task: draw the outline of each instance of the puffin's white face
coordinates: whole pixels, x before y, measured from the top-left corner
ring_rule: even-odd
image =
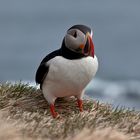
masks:
[[[91,52],[93,49],[94,51],[94,46],[92,40],[92,31],[90,35],[89,31],[86,35],[84,33],[77,29],[71,29],[67,31],[67,35],[66,33],[64,40],[65,38],[64,42],[65,40],[65,46],[71,50],[75,52],[83,54],[87,56],[88,55],[92,55]]]
[[[66,35],[65,36],[65,43],[66,47],[67,47],[72,50],[74,50],[78,49],[81,44],[85,44],[85,37],[84,33],[77,29],[70,29],[72,30],[68,30]]]

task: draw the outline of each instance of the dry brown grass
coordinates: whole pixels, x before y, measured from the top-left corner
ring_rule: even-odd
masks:
[[[104,129],[91,131],[90,129],[84,129],[78,134],[74,137],[73,138],[69,138],[66,140],[72,140],[70,139],[75,140],[128,140],[128,137],[121,133],[116,131],[116,130],[111,129],[113,128],[106,128]]]
[[[64,139],[71,140],[69,139],[78,140],[97,140],[95,139],[102,140],[126,140],[130,139],[136,140],[140,139],[140,112],[133,111],[126,109],[113,109],[110,105],[100,104],[92,100],[86,99],[84,101],[84,112],[80,113],[75,102],[75,98],[59,99],[56,102],[56,110],[60,115],[54,120],[50,115],[49,107],[47,103],[43,97],[41,91],[24,84],[19,83],[14,85],[6,83],[8,84],[0,84],[0,111],[1,115],[0,128],[0,139],[11,140],[20,139],[18,140],[29,139],[36,139],[41,140],[46,139],[44,140],[50,139],[55,140]]]

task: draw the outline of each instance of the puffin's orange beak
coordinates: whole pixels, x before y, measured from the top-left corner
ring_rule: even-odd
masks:
[[[83,44],[82,43],[79,47],[82,51],[83,54],[87,56],[91,56],[94,57],[94,46],[90,33],[87,33],[86,36],[86,41],[85,45]]]
[[[94,57],[94,46],[91,36],[90,35],[88,36],[90,48],[90,56]]]
[[[79,47],[80,49],[84,49],[85,45],[83,44],[82,43]]]

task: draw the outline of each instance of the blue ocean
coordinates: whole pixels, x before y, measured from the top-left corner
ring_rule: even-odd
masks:
[[[140,109],[140,37],[140,1],[136,0],[135,1],[129,0],[119,0],[115,1],[109,0],[104,1],[90,0],[86,1],[82,0],[73,1],[75,0],[68,1],[62,0],[58,1],[50,0],[45,1],[43,0],[26,0],[22,1],[16,0],[11,1],[9,0],[1,0],[0,3],[0,82],[11,81],[25,81],[35,85],[34,80],[36,70],[42,58],[52,51],[59,48],[61,46],[62,40],[68,28],[75,24],[84,24],[90,26],[93,30],[93,39],[95,47],[95,52],[99,61],[99,69],[95,78],[87,87],[86,94],[92,98],[100,101],[110,103],[116,106]]]

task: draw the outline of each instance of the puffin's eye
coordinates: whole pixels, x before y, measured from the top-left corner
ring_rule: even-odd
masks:
[[[76,38],[77,36],[77,32],[75,32],[73,36]]]

